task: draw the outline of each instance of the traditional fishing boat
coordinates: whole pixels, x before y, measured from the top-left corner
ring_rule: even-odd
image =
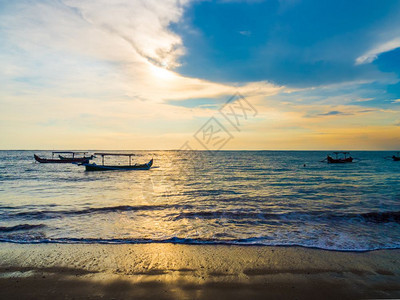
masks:
[[[392,156],[393,161],[400,161],[400,153],[397,153],[397,156],[395,155]]]
[[[63,151],[56,151],[52,152],[52,159],[42,158],[35,154],[34,155],[35,160],[40,163],[89,163],[89,159],[93,159],[93,155],[89,157],[84,156],[89,152],[83,152]],[[53,157],[56,154],[69,154],[73,155],[70,157],[66,157],[59,155],[58,159]],[[83,157],[76,157],[76,155],[83,155]]]
[[[58,155],[59,159],[64,160],[70,160],[71,158],[72,157],[61,156],[63,155]],[[92,155],[90,156],[86,156],[88,157],[84,156],[83,158],[87,158],[87,159],[91,160],[96,156]]]
[[[335,158],[333,158],[329,155],[328,154],[326,159],[328,163],[350,163],[354,160],[353,159],[350,155],[349,157],[346,156],[351,154],[348,152],[333,152],[334,155],[335,153]],[[340,154],[344,156],[343,157],[339,157]]]
[[[102,164],[100,165],[95,164],[97,163],[82,163],[81,165],[85,166],[87,172],[88,171],[100,171],[121,170],[148,170],[152,167],[153,163],[153,159],[151,159],[148,163],[138,164],[132,164],[131,161],[132,156],[134,156],[137,154],[129,153],[94,153],[94,155],[98,155],[101,156],[102,160]],[[129,165],[105,165],[104,162],[104,157],[107,156],[125,156],[129,157]]]

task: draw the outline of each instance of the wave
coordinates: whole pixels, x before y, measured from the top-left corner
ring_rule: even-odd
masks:
[[[400,211],[373,212],[363,213],[329,213],[318,211],[312,211],[280,213],[258,212],[228,211],[199,211],[197,212],[183,212],[174,218],[174,220],[187,219],[194,219],[198,218],[205,219],[218,219],[222,218],[236,220],[242,220],[249,219],[261,221],[266,220],[289,221],[300,221],[304,220],[311,221],[326,220],[347,221],[362,221],[376,223],[387,223],[392,222],[400,224]]]
[[[183,195],[194,196],[206,196],[204,197],[223,195],[238,195],[242,193],[236,191],[223,189],[215,190],[199,189],[201,190],[195,190],[187,191],[182,193]]]
[[[46,225],[42,224],[36,224],[38,225],[30,224],[19,224],[19,225],[4,227],[0,227],[0,233],[10,232],[21,231],[36,229],[46,227]]]
[[[365,220],[370,221],[376,223],[382,223],[393,222],[400,223],[400,211],[389,211],[387,212],[373,212],[361,214],[361,215]]]
[[[222,219],[249,222],[260,222],[267,221],[286,222],[307,221],[311,222],[326,221],[343,221],[358,222],[383,223],[396,223],[400,224],[400,211],[387,211],[379,212],[375,211],[362,213],[334,213],[323,211],[299,211],[275,213],[270,211],[221,210],[217,210],[195,211],[195,206],[188,204],[166,204],[162,205],[143,205],[135,206],[125,205],[105,207],[96,207],[73,210],[42,210],[14,211],[21,208],[14,207],[0,207],[4,211],[0,213],[3,219],[12,218],[35,219],[33,220],[60,218],[71,216],[125,212],[134,211],[156,211],[172,209],[179,210],[176,212],[171,212],[165,216],[174,221],[185,219]]]
[[[300,247],[333,251],[350,252],[362,252],[379,250],[400,249],[400,243],[391,245],[369,246],[359,246],[355,245],[346,247],[339,245],[330,245],[323,243],[311,244],[307,241],[303,242],[297,242],[293,243],[289,242],[282,242],[272,241],[267,237],[254,237],[242,239],[212,239],[190,238],[170,237],[172,238],[158,239],[148,239],[144,238],[134,239],[133,238],[111,239],[81,238],[54,238],[50,239],[46,238],[38,239],[26,239],[0,238],[0,242],[6,243],[27,244],[171,244],[194,245],[218,245],[241,246],[263,246],[286,247]]]
[[[36,209],[42,207],[55,207],[58,205],[56,204],[47,204],[43,205],[37,204],[32,205],[34,204],[30,205],[14,206],[6,206],[0,205],[0,209],[3,210],[12,210],[29,209]]]
[[[286,214],[274,214],[259,212],[249,212],[227,211],[200,211],[196,212],[184,212],[175,217],[174,220],[199,218],[208,219],[226,218],[229,219],[247,219],[245,218],[260,219],[275,218],[284,216]]]
[[[78,210],[49,210],[31,211],[27,211],[12,213],[3,213],[1,217],[7,217],[12,218],[14,217],[34,219],[44,219],[61,218],[67,216],[94,214],[103,214],[116,212],[139,211],[163,210],[168,209],[176,209],[180,208],[185,209],[189,209],[194,206],[188,205],[144,205],[140,206],[120,205],[122,206],[100,207],[89,208]]]

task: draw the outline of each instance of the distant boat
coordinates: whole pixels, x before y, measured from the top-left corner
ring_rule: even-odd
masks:
[[[393,155],[392,157],[393,161],[400,161],[400,155],[398,152],[396,157],[396,155]]]
[[[131,161],[131,157],[136,155],[135,154],[129,153],[94,153],[94,155],[100,155],[102,158],[102,164],[100,165],[95,164],[97,163],[82,163],[81,165],[85,166],[87,172],[88,171],[101,171],[122,170],[148,170],[152,167],[153,163],[153,159],[151,159],[148,163],[140,164],[132,164]],[[104,157],[106,156],[128,156],[129,158],[129,165],[104,165]]]
[[[353,159],[350,155],[349,157],[346,156],[351,154],[348,152],[333,152],[334,155],[335,153],[335,158],[333,158],[329,155],[327,155],[327,159],[326,157],[328,163],[350,163],[354,160]],[[339,155],[343,155],[343,157],[339,157]]]
[[[89,159],[93,159],[93,155],[89,157],[84,156],[88,153],[89,152],[82,152],[62,151],[56,151],[52,152],[52,159],[42,158],[35,154],[34,155],[35,160],[40,163],[89,163]],[[54,156],[56,154],[72,154],[72,157],[66,157],[59,155],[59,159],[55,159]],[[78,154],[83,155],[83,157],[75,157],[75,155],[80,155]]]

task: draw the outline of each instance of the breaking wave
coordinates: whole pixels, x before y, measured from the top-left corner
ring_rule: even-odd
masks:
[[[0,227],[0,233],[6,233],[18,231],[22,231],[36,229],[46,227],[46,225],[42,224],[36,224],[38,225],[30,224],[19,224],[19,225],[3,227]]]
[[[307,241],[294,243],[292,242],[280,242],[274,241],[267,237],[253,237],[242,239],[212,239],[190,238],[170,237],[172,238],[158,239],[151,239],[141,238],[135,239],[131,238],[119,239],[107,239],[85,238],[56,238],[52,239],[40,238],[26,239],[0,238],[0,242],[23,244],[162,244],[167,243],[171,244],[194,245],[228,245],[247,246],[265,246],[288,247],[300,247],[325,250],[347,252],[362,252],[378,250],[400,249],[400,243],[395,245],[383,246],[360,245],[350,244],[344,247],[341,245],[331,245],[321,241],[318,243],[310,243]]]
[[[346,214],[321,212],[317,211],[305,212],[300,212],[278,213],[279,214],[260,212],[224,211],[200,211],[198,212],[184,212],[175,217],[174,220],[187,219],[194,219],[198,218],[209,219],[217,219],[222,218],[236,220],[242,220],[249,219],[261,221],[264,220],[290,221],[303,220],[314,221],[325,219],[323,220],[352,221],[361,221],[377,223],[387,223],[391,222],[400,223],[400,211],[375,212],[361,213],[350,213]]]
[[[117,212],[140,211],[162,210],[174,208],[182,208],[187,209],[192,207],[189,205],[149,205],[137,206],[121,205],[123,206],[100,207],[90,208],[78,210],[45,210],[35,211],[9,212],[4,212],[1,216],[11,218],[15,217],[19,218],[38,219],[45,219],[60,218],[75,215],[104,214]]]

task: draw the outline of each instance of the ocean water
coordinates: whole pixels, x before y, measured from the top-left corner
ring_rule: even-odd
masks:
[[[155,167],[148,171],[129,171],[85,172],[84,167],[71,164],[40,164],[34,162],[33,154],[50,157],[51,151],[0,151],[0,242],[31,243],[162,243],[258,245],[300,246],[345,251],[361,251],[379,249],[400,248],[400,162],[383,159],[393,152],[353,152],[356,162],[349,164],[329,164],[322,162],[328,152],[312,151],[222,151],[213,153],[198,151],[136,151],[135,162],[146,162],[153,157]],[[116,163],[124,163],[127,158],[116,158]]]

